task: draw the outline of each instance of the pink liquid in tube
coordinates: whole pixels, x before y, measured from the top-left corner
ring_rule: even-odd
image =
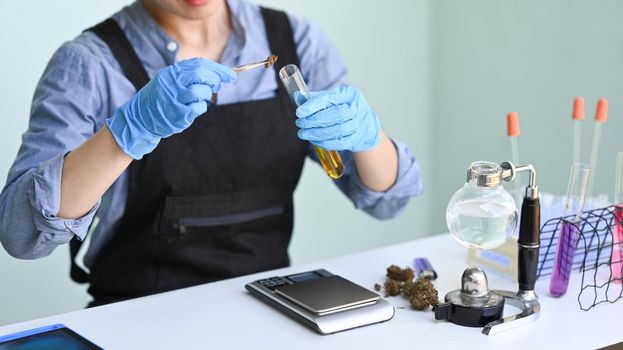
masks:
[[[613,234],[612,247],[611,264],[612,278],[613,282],[622,283],[623,257],[623,203],[618,203],[614,209],[614,219],[612,233]]]

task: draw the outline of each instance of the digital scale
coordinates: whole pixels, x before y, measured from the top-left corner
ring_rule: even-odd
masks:
[[[395,312],[394,307],[388,302],[375,293],[340,276],[331,273],[323,269],[310,271],[286,276],[259,279],[244,286],[253,295],[321,334],[328,334],[363,326],[386,321],[392,318]]]

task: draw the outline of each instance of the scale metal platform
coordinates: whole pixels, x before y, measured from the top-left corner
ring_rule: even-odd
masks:
[[[324,269],[320,269],[291,275],[267,278],[259,280],[246,284],[245,288],[253,295],[321,334],[329,334],[389,320],[394,316],[395,310],[391,304],[377,294],[342,277],[331,273]]]

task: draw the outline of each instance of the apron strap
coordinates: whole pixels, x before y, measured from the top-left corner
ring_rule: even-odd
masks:
[[[69,241],[70,255],[70,278],[74,281],[78,283],[89,283],[89,274],[79,266],[76,264],[75,259],[81,247],[83,242],[79,240],[75,236]]]
[[[294,64],[300,67],[299,58],[296,49],[293,32],[288,15],[284,12],[261,7],[261,13],[263,18],[271,52],[279,56],[279,60],[275,63],[274,68],[277,75],[277,80],[281,91],[285,93],[285,89],[283,88],[278,75],[279,70],[284,66],[288,64]]]
[[[135,87],[138,92],[144,85],[148,83],[150,79],[143,65],[125,34],[117,22],[114,19],[110,18],[86,30],[94,33],[107,44],[116,60],[120,65],[125,75]]]

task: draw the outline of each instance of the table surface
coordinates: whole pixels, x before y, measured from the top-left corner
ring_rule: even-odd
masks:
[[[6,334],[51,324],[62,323],[106,349],[159,349],[256,348],[287,349],[316,348],[347,349],[448,348],[452,347],[486,349],[524,349],[528,346],[533,349],[592,349],[623,341],[623,333],[617,320],[623,312],[623,300],[613,304],[602,304],[588,311],[580,311],[576,297],[579,291],[580,274],[573,274],[567,295],[559,299],[552,298],[547,294],[548,279],[540,280],[536,288],[542,307],[540,319],[530,325],[492,336],[483,335],[480,328],[461,327],[447,322],[435,321],[432,312],[416,311],[409,308],[407,300],[400,297],[387,298],[397,309],[393,319],[387,322],[324,336],[319,335],[258,300],[244,290],[245,283],[261,278],[323,268],[369,288],[384,281],[385,268],[391,264],[406,266],[416,257],[428,257],[440,276],[435,284],[442,298],[448,290],[459,288],[460,275],[466,266],[467,251],[446,234],[346,256],[217,282],[95,308],[68,313],[21,323],[0,327],[0,336]],[[499,276],[489,274],[489,284],[492,289],[516,290],[514,283]]]

